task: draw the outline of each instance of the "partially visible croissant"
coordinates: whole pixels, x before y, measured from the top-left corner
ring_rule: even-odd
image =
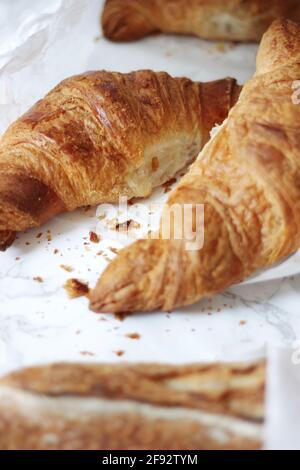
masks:
[[[263,446],[265,376],[265,362],[229,364],[199,364],[180,366],[173,366],[154,364],[111,365],[91,364],[55,364],[20,370],[0,379],[0,450],[49,450],[54,449],[77,450],[172,449],[176,450],[241,449],[257,449]]]
[[[102,18],[103,34],[108,38],[115,41],[123,41],[134,40],[159,31],[169,33],[191,34],[208,39],[239,41],[259,41],[261,37],[273,20],[281,16],[300,21],[300,7],[299,0],[159,0],[111,0],[106,0]]]
[[[60,84],[8,129],[0,143],[0,249],[4,250],[13,240],[14,232],[41,225],[56,214],[83,206],[118,201],[119,196],[140,197],[149,195],[153,188],[167,181],[191,162],[208,139],[210,129],[217,123],[221,123],[236,100],[240,91],[234,79],[226,79],[202,84],[183,78],[173,78],[166,73],[157,73],[150,71],[140,71],[127,74],[103,72],[88,72],[68,79]]]
[[[264,36],[258,53],[256,74],[244,87],[237,104],[231,111],[227,120],[216,135],[207,145],[189,171],[169,198],[168,207],[178,204],[184,210],[185,205],[204,204],[204,227],[200,224],[197,230],[204,231],[204,247],[195,251],[189,251],[184,237],[179,241],[172,233],[170,239],[141,240],[121,251],[120,255],[109,265],[91,295],[91,308],[96,311],[119,312],[162,309],[168,311],[174,308],[194,303],[203,297],[219,292],[250,275],[259,269],[267,267],[289,255],[300,247],[300,106],[293,98],[293,83],[300,78],[300,26],[290,21],[276,20]]]

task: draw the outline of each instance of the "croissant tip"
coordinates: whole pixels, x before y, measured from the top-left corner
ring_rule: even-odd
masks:
[[[15,232],[7,231],[0,231],[0,252],[5,252],[13,243],[16,237],[16,233]]]

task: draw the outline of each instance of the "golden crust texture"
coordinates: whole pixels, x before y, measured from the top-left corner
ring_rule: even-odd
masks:
[[[205,84],[195,83],[185,78],[173,78],[165,73],[142,71],[124,74],[101,71],[87,73],[67,79],[61,83],[8,129],[0,142],[0,247],[6,248],[8,239],[12,240],[12,233],[40,225],[58,213],[87,205],[94,205],[104,202],[116,202],[121,195],[130,198],[148,196],[153,188],[169,180],[175,173],[189,164],[208,139],[210,129],[226,117],[240,90],[235,81],[229,78]]]
[[[188,250],[185,237],[177,241],[171,232],[171,239],[141,240],[125,249],[120,254],[107,268],[91,295],[91,308],[96,311],[119,312],[162,309],[168,311],[180,306],[192,304],[204,297],[221,291],[258,270],[269,266],[297,250],[300,246],[300,106],[292,102],[293,82],[300,78],[300,26],[290,21],[276,20],[264,36],[258,53],[256,74],[244,87],[238,102],[217,134],[206,146],[179,185],[170,196],[167,208],[176,205],[183,209],[188,203],[194,208],[200,204],[204,206],[204,225],[200,224],[195,233],[202,231],[204,236],[204,248],[192,251]]]
[[[71,450],[86,449],[175,449],[256,449],[262,446],[264,414],[265,362],[238,364],[199,364],[184,366],[172,366],[151,364],[129,365],[109,365],[57,364],[26,369],[9,375],[0,380],[0,446],[1,450],[32,449],[67,449]]]
[[[259,41],[266,30],[277,17],[285,17],[295,20],[300,20],[300,9],[298,0],[168,0],[119,0],[106,0],[102,16],[102,25],[105,37],[115,41],[128,41],[137,39],[156,32],[191,34],[207,39],[239,41]]]

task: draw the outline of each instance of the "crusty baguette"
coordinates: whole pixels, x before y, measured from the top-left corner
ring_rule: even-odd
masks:
[[[293,102],[293,83],[300,78],[300,25],[287,20],[276,20],[264,36],[258,54],[256,75],[244,86],[238,102],[217,134],[207,145],[189,171],[170,196],[167,208],[178,206],[183,210],[189,204],[195,209],[197,205],[204,205],[204,224],[198,224],[194,237],[203,233],[204,243],[202,248],[191,251],[184,234],[179,241],[172,232],[169,238],[141,240],[121,251],[119,255],[107,268],[91,295],[91,308],[96,311],[113,312],[164,310],[169,311],[180,306],[192,304],[204,297],[222,291],[260,269],[265,268],[291,254],[300,247],[300,106]],[[168,215],[167,209],[162,218],[162,226]]]
[[[115,41],[127,41],[134,40],[159,31],[169,33],[192,34],[203,38],[210,39],[238,41],[259,41],[273,20],[281,16],[300,21],[300,8],[298,0],[173,0],[125,0],[106,0],[102,16],[102,25],[105,37]]]
[[[166,73],[157,73],[150,71],[140,71],[127,74],[103,72],[88,72],[68,79],[61,83],[8,129],[0,143],[0,249],[5,249],[13,240],[13,233],[40,225],[58,213],[87,205],[94,205],[104,202],[116,202],[121,195],[128,198],[148,196],[153,188],[169,180],[175,173],[189,164],[209,138],[209,130],[217,123],[221,123],[236,100],[241,88],[230,78],[202,84],[183,78],[173,78]]]
[[[239,364],[210,364],[179,366],[155,365],[89,365],[64,363],[26,369],[9,375],[0,380],[0,449],[150,449],[256,449],[262,447],[262,437],[264,414],[265,362]]]

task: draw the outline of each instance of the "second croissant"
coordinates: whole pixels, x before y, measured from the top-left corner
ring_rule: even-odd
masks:
[[[194,160],[198,152],[208,140],[210,129],[217,123],[222,122],[239,95],[240,88],[232,78],[201,84],[185,78],[173,78],[166,73],[157,73],[150,71],[139,71],[127,74],[98,71],[72,77],[62,82],[18,120],[7,130],[0,143],[0,249],[4,250],[13,242],[15,232],[39,226],[57,214],[84,206],[117,201],[121,195],[130,198],[148,196],[155,187],[167,181]]]

